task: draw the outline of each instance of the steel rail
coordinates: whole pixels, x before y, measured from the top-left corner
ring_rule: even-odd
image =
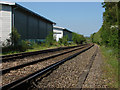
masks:
[[[92,66],[96,56],[98,52],[98,47],[97,47],[90,59],[88,64],[86,66],[84,70],[81,74],[79,80],[79,82],[76,88],[80,88],[80,90],[82,90],[83,85],[85,82],[89,74],[90,70]]]
[[[85,47],[87,45],[83,46],[82,46],[76,49],[65,52],[54,55],[41,59],[40,59],[33,61],[29,62],[16,66],[11,67],[6,69],[0,70],[0,73],[4,74],[10,71],[10,70],[14,70],[19,69],[26,66],[35,64],[36,63],[44,61],[58,56],[71,52],[78,50]]]
[[[91,45],[85,49],[68,57],[58,62],[48,66],[42,69],[31,74],[21,78],[8,84],[3,86],[2,89],[3,90],[8,90],[9,88],[9,90],[17,88],[21,87],[19,86],[30,80],[38,76],[44,75],[45,73],[49,71],[55,69],[53,68],[57,67],[67,61],[75,57],[81,53],[86,51],[95,45],[93,44]]]
[[[63,47],[52,49],[43,50],[30,52],[18,53],[19,54],[6,55],[0,56],[2,59],[1,61],[0,59],[0,63],[9,61],[10,60],[14,59],[21,58],[33,55],[39,55],[37,54],[47,53],[51,52],[58,51],[66,49],[73,48],[85,45],[87,44],[81,44],[83,45],[73,46],[67,47]]]

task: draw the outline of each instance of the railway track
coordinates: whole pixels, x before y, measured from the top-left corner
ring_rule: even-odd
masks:
[[[2,62],[14,61],[12,60],[26,57],[40,54],[48,53],[57,51],[66,50],[71,48],[75,48],[80,46],[87,45],[85,44],[77,46],[63,47],[52,49],[43,50],[31,52],[19,53],[18,54],[6,55],[0,56],[2,59],[1,61],[0,59],[0,64],[1,62],[4,63]]]
[[[98,51],[98,46],[90,59],[89,63],[87,64],[84,70],[80,76],[79,80],[79,84],[78,84],[77,88],[81,88],[79,89],[82,90],[83,86],[83,85],[85,82],[89,73],[94,61]]]
[[[28,81],[34,78],[39,75],[42,75],[58,66],[68,60],[87,50],[93,46],[94,45],[84,45],[86,46],[82,46],[69,51],[58,54],[45,58],[41,59],[42,60],[37,60],[30,62],[17,66],[13,67],[10,70],[10,68],[2,70],[1,73],[2,71],[4,75],[2,75],[3,81],[3,83],[1,84],[5,85],[1,88],[4,90],[16,88],[20,87],[21,85],[27,81]],[[26,73],[26,71],[30,71],[29,72],[29,73],[27,72],[27,75]],[[16,75],[17,72],[20,72],[20,73],[19,73]],[[22,72],[24,72],[25,72],[25,73],[20,74]],[[44,61],[48,60],[47,61],[47,62]],[[12,78],[13,76],[14,78],[14,79]],[[33,68],[34,67],[36,68]],[[23,78],[20,78],[21,77]]]
[[[11,55],[1,56],[3,57],[1,63],[0,61],[1,67],[1,69],[4,69],[19,65],[33,61],[41,59],[54,55],[64,52],[68,51],[81,46],[82,46],[87,44],[82,44],[84,45],[75,46],[65,47],[53,49],[44,50],[40,51],[30,52],[17,54]]]
[[[47,60],[51,58],[52,58],[62,55],[69,53],[73,51],[79,50],[80,49],[84,47],[85,46],[81,46],[79,47],[65,51],[65,52],[55,54],[41,59],[35,60],[28,62],[24,63],[24,61],[22,64],[11,67],[6,68],[1,70],[0,72],[3,74],[4,74],[10,71],[11,70],[19,69],[20,68],[30,65],[40,62]],[[8,63],[10,67],[11,66],[11,62],[10,65],[8,62],[7,65]],[[19,64],[19,61],[18,62]],[[13,61],[13,63],[14,63],[14,62]],[[3,65],[4,65],[4,64],[3,63]]]

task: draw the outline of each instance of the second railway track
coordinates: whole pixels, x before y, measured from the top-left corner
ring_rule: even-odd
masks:
[[[78,53],[86,50],[92,46],[94,45],[86,45],[88,46],[83,47],[85,46],[77,48],[76,49],[65,52],[63,54],[59,55],[59,54],[50,58],[49,59],[49,60],[42,62],[38,62],[29,64],[29,65],[30,66],[26,65],[21,68],[19,66],[20,69],[17,68],[17,70],[10,70],[12,71],[8,70],[11,72],[8,73],[4,73],[6,74],[2,75],[2,79],[3,79],[2,85],[6,85],[2,87],[4,88],[5,86],[6,88],[7,83],[9,85],[12,81],[14,84],[15,81],[20,79],[20,77],[24,77],[38,71],[39,70],[40,70],[48,66],[61,61],[61,60],[71,56],[76,53]]]
[[[5,55],[1,56],[2,60],[3,61],[0,61],[1,62],[15,61],[13,60],[18,59],[26,57],[40,54],[42,54],[46,53],[44,54],[58,51],[70,49],[71,47],[71,49],[74,48],[85,45],[87,44],[82,44],[84,45],[75,46],[63,47],[52,49],[42,50],[40,51],[28,52],[21,53],[9,55]]]
[[[80,47],[85,45],[87,44],[82,44],[84,45],[75,46],[65,47],[53,49],[39,51],[24,53],[16,54],[12,55],[2,56],[2,63],[1,62],[0,64],[3,64],[1,65],[1,69],[4,69],[12,67],[26,63],[40,59],[41,59],[51,56],[64,52],[71,50],[73,50],[75,48]]]
[[[80,49],[85,47],[86,46],[81,46],[79,47],[74,48],[67,50],[63,50],[65,51],[59,52],[60,53],[54,52],[57,54],[53,54],[43,58],[30,60],[24,61],[26,60],[22,60],[18,61],[20,60],[13,62],[9,63],[5,63],[5,65],[3,62],[2,66],[2,70],[0,72],[2,72],[2,74],[4,74],[10,71],[11,70],[19,69],[20,68],[30,65],[40,62],[53,58],[66,54]],[[14,64],[15,63],[17,64]]]

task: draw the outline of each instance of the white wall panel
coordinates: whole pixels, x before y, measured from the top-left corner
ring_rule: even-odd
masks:
[[[58,39],[63,37],[63,30],[61,29],[62,30],[58,29],[53,29],[55,39],[57,40],[55,41],[59,41],[60,40]]]
[[[0,47],[2,43],[1,43],[2,31],[2,5],[0,3]]]
[[[0,12],[0,21],[1,19],[0,24],[0,29],[1,27],[0,31],[1,30],[0,32],[2,32],[0,35],[1,38],[2,36],[1,41],[4,42],[8,37],[9,39],[9,34],[11,33],[12,23],[12,10],[11,6],[3,5],[2,6],[2,10]]]

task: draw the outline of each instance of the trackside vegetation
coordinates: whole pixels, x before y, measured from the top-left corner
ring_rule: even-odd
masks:
[[[105,12],[103,14],[103,24],[99,31],[90,35],[92,36],[90,38],[93,43],[98,43],[96,44],[100,45],[102,54],[104,58],[104,63],[105,65],[103,67],[103,71],[105,71],[105,77],[111,82],[107,83],[109,87],[114,88],[118,88],[118,87],[120,84],[119,79],[118,81],[118,77],[120,74],[118,69],[119,65],[118,61],[119,55],[118,56],[119,50],[119,40],[120,36],[119,38],[120,22],[120,2],[105,2],[103,3],[102,4],[103,8],[105,8]]]
[[[23,40],[20,40],[20,35],[15,28],[13,28],[11,33],[10,34],[10,38],[6,40],[3,44],[2,51],[3,53],[14,52],[14,51],[17,52],[23,52],[27,50],[29,48],[30,48],[27,42]]]
[[[95,33],[92,34],[91,37],[92,42],[96,43],[100,45],[104,45],[108,47],[118,48],[118,39],[119,41],[118,37],[119,39],[118,35],[119,31],[119,26],[118,22],[120,21],[120,18],[117,18],[117,14],[120,14],[120,9],[118,12],[117,8],[120,8],[120,1],[119,3],[115,2],[105,2],[107,3],[102,3],[103,7],[104,9],[105,7],[105,12],[103,14],[103,24],[99,31]]]
[[[46,45],[50,46],[55,45],[56,41],[54,37],[53,38],[53,33],[51,31],[48,36],[47,36],[45,41]]]
[[[61,47],[68,46],[72,46],[76,45],[81,44],[86,41],[86,40],[83,35],[80,35],[76,33],[73,33],[73,39],[72,37],[73,41],[71,42],[69,42],[69,39],[67,35],[62,37],[63,38],[60,38],[58,42],[56,41],[54,36],[53,33],[54,32],[49,32],[49,33],[44,42],[38,42],[40,43],[36,42],[32,42],[31,40],[31,42],[27,40],[21,40],[21,36],[20,35],[17,31],[17,29],[13,28],[12,32],[10,34],[10,38],[5,41],[7,42],[4,42],[2,46],[3,46],[2,49],[2,53],[3,55],[10,54],[18,53],[23,52],[29,52],[33,51],[44,50],[50,48],[55,48],[59,47],[63,46]]]
[[[82,43],[86,41],[86,40],[84,36],[76,33],[73,33],[72,35],[72,39],[74,43],[79,44],[84,44]]]
[[[118,61],[117,56],[118,58],[117,50],[110,47],[101,46],[101,48],[100,46],[101,52],[103,56],[103,62],[104,60],[103,69],[102,67],[104,75],[103,78],[107,79],[107,83],[105,83],[109,86],[107,87],[114,88],[118,88],[118,81],[119,83],[118,74],[119,76],[118,72],[119,68],[118,67]]]
[[[63,36],[63,37],[59,39],[58,43],[63,46],[64,44],[64,46],[69,45],[68,40],[69,42],[68,37],[68,35],[67,35]]]

